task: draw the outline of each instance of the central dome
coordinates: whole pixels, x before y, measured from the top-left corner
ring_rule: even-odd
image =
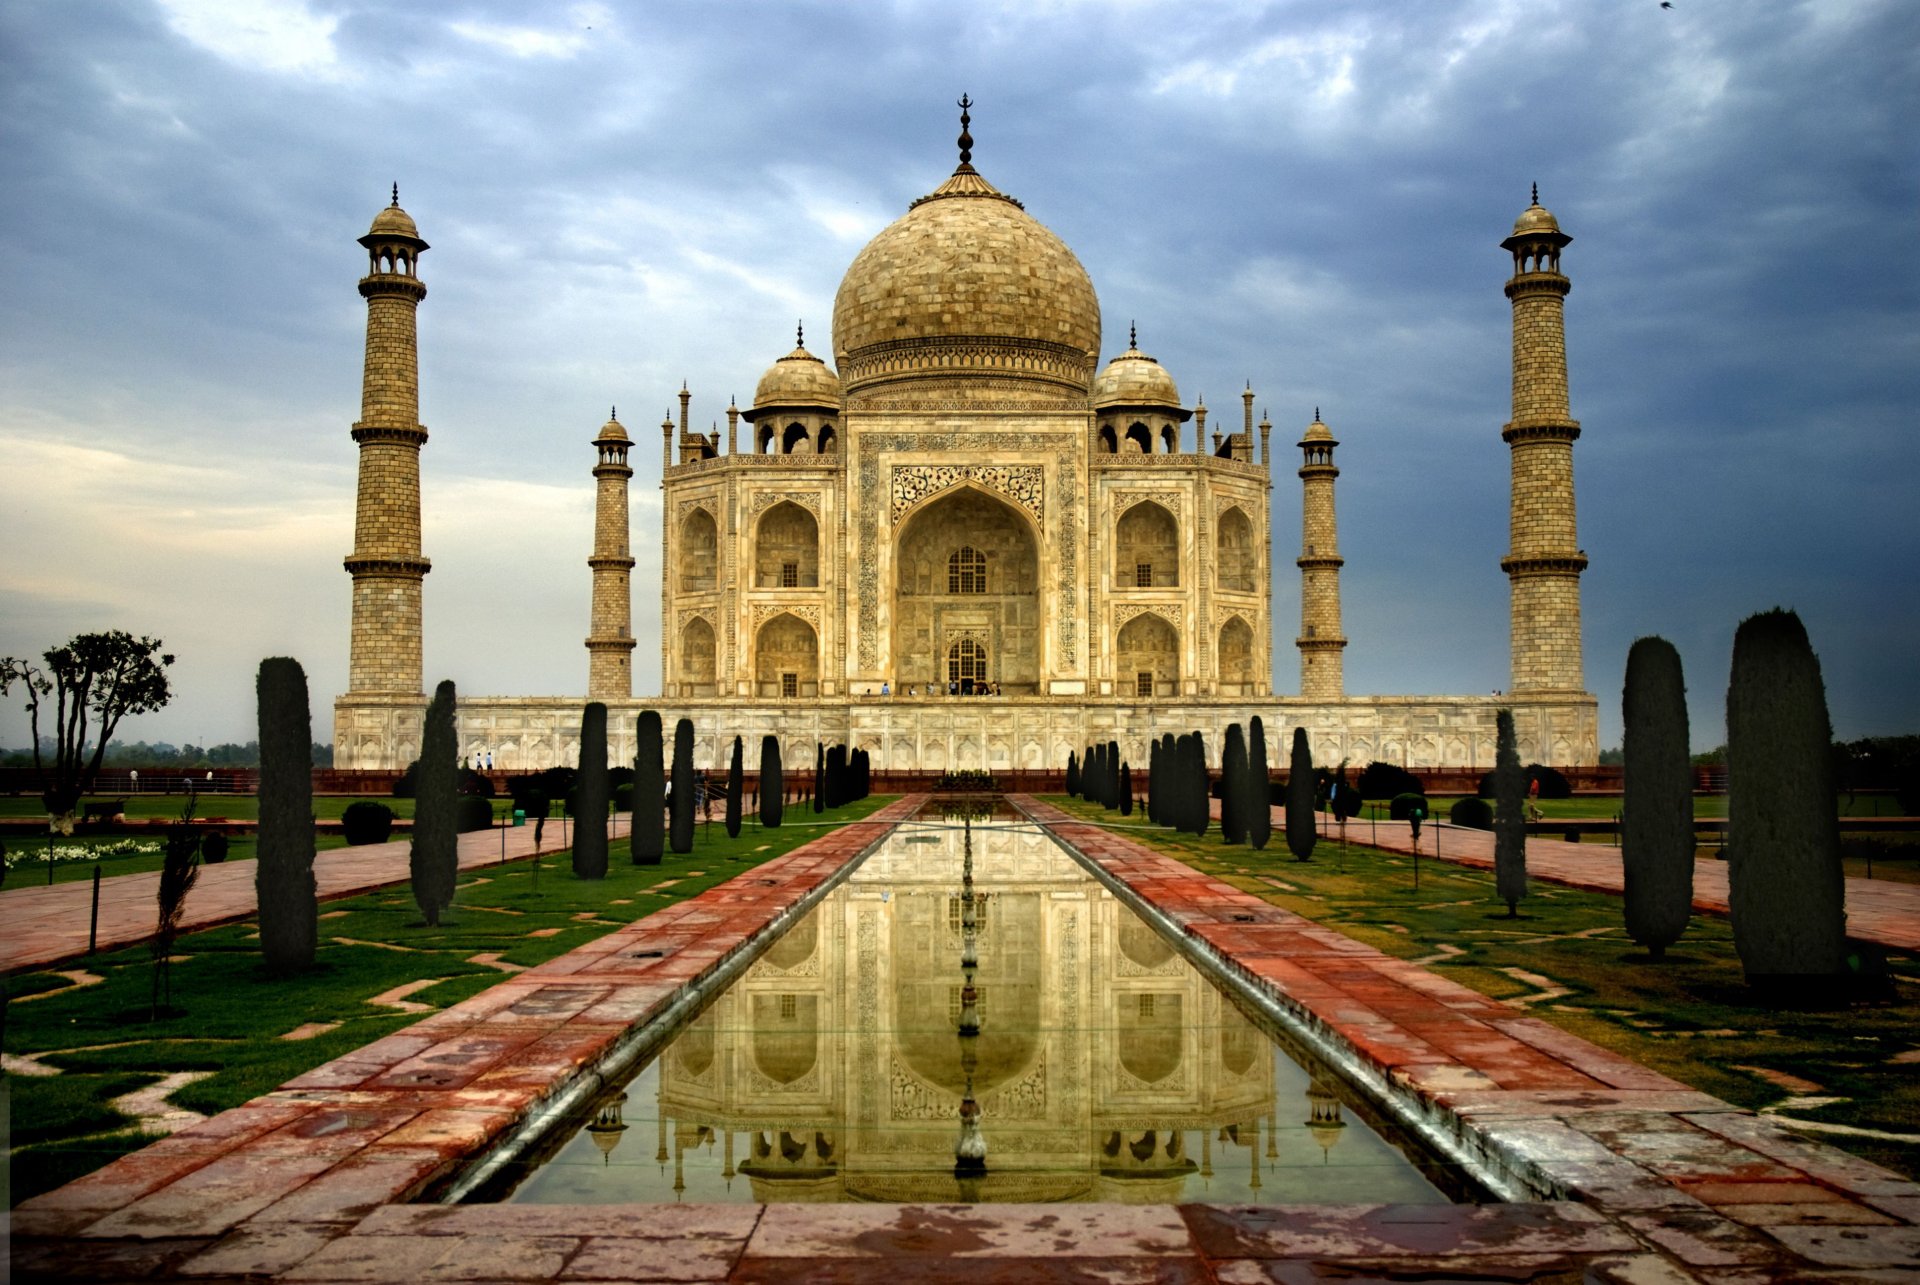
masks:
[[[950,397],[962,391],[968,400],[1031,400],[1037,395],[1086,396],[1100,345],[1100,309],[1090,278],[1066,243],[963,162],[952,177],[870,241],[846,272],[835,299],[833,329],[836,360],[848,395],[869,391],[936,393]]]

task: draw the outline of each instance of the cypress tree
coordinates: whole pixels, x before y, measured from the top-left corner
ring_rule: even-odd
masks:
[[[737,838],[741,830],[742,819],[743,767],[743,742],[737,735],[733,740],[726,789],[725,827],[728,838]]]
[[[1065,776],[1065,791],[1070,798],[1078,795],[1080,791],[1080,774],[1077,756],[1074,751],[1070,750]]]
[[[1146,794],[1146,813],[1149,821],[1155,824],[1161,824],[1160,801],[1161,768],[1162,758],[1159,738],[1150,737],[1148,742],[1149,746],[1149,762],[1147,770]]]
[[[837,808],[847,802],[849,785],[847,764],[848,752],[844,743],[833,747],[828,752],[828,765],[827,780],[828,786],[827,807]]]
[[[591,880],[605,879],[608,867],[607,819],[609,800],[609,778],[607,768],[607,709],[603,702],[588,702],[583,711],[576,804],[576,825],[572,855],[572,870],[576,878]]]
[[[1266,736],[1261,718],[1256,715],[1251,719],[1247,774],[1249,807],[1247,817],[1248,844],[1254,850],[1264,850],[1271,838],[1271,793]]]
[[[816,760],[811,791],[811,808],[814,813],[823,813],[825,806],[823,789],[826,770],[826,751],[823,743],[816,741]]]
[[[1207,762],[1204,734],[1196,729],[1193,734],[1192,769],[1194,780],[1193,790],[1194,834],[1198,837],[1204,837],[1211,823],[1210,809],[1211,781]]]
[[[1120,768],[1120,796],[1119,809],[1122,817],[1130,817],[1134,810],[1133,780],[1130,765],[1123,761]]]
[[[1090,802],[1103,803],[1103,792],[1100,781],[1100,758],[1104,749],[1097,743],[1088,747],[1082,775],[1083,796]]]
[[[300,971],[313,965],[317,943],[317,900],[313,867],[315,848],[311,785],[311,722],[307,679],[297,659],[279,657],[262,660],[257,677],[258,730],[260,753],[256,887],[262,960],[274,972]]]
[[[761,823],[768,828],[777,828],[782,824],[784,808],[784,783],[779,740],[775,735],[765,734],[762,741],[759,765],[759,780],[758,789]]]
[[[1236,846],[1244,842],[1247,836],[1245,816],[1250,801],[1245,797],[1247,758],[1242,727],[1239,723],[1232,723],[1227,729],[1223,748],[1221,786],[1221,824],[1223,841]]]
[[[1317,837],[1314,810],[1315,775],[1308,736],[1304,727],[1296,726],[1291,747],[1288,784],[1285,799],[1285,832],[1287,845],[1297,861],[1310,861]]]
[[[1794,612],[1777,609],[1745,619],[1736,633],[1727,703],[1728,843],[1730,906],[1735,943],[1750,986],[1791,998],[1817,998],[1819,980],[1846,971],[1845,890],[1839,848],[1830,727],[1820,666],[1801,621]]]
[[[1517,752],[1512,710],[1500,709],[1496,716],[1495,815],[1494,819],[1496,894],[1507,903],[1509,917],[1517,917],[1517,902],[1527,894],[1524,803],[1526,778]]]
[[[450,679],[440,682],[426,711],[418,766],[415,813],[410,846],[410,879],[412,892],[428,926],[438,926],[443,911],[453,903],[457,872],[456,806],[458,774],[455,720],[455,685]]]
[[[1623,697],[1624,754],[1622,839],[1625,922],[1629,935],[1656,959],[1683,934],[1690,920],[1694,857],[1694,837],[1688,715],[1681,658],[1671,643],[1660,637],[1644,637],[1635,641],[1628,656]]]
[[[1162,733],[1160,740],[1161,755],[1160,824],[1176,830],[1184,830],[1180,787],[1178,738],[1172,732]]]
[[[690,853],[693,847],[695,815],[693,751],[694,728],[690,719],[682,718],[676,722],[672,763],[671,824],[669,838],[671,850],[676,854]]]
[[[630,843],[633,865],[659,865],[665,848],[665,790],[663,729],[661,715],[652,709],[640,713],[637,728],[633,810]]]
[[[1110,809],[1117,809],[1120,804],[1120,754],[1117,741],[1109,740],[1105,748],[1103,766],[1106,788],[1105,804]]]

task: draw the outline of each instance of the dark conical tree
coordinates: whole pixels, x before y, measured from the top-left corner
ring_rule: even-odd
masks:
[[[633,865],[657,865],[661,863],[665,847],[665,786],[663,728],[661,716],[655,710],[644,710],[638,718],[633,807],[630,843]]]
[[[573,840],[572,870],[575,877],[587,880],[605,879],[608,868],[608,845],[607,822],[610,780],[607,768],[607,709],[603,702],[588,702],[583,711],[576,796],[576,826]]]
[[[1147,771],[1145,811],[1150,822],[1157,824],[1162,824],[1160,809],[1160,794],[1162,757],[1159,738],[1148,738],[1149,749],[1149,760]]]
[[[1800,619],[1794,612],[1777,609],[1747,618],[1736,632],[1727,701],[1728,843],[1730,906],[1735,943],[1749,984],[1780,998],[1834,998],[1830,978],[1846,970],[1845,889],[1839,847],[1830,726],[1820,666]]]
[[[1106,745],[1103,757],[1103,774],[1106,793],[1104,801],[1106,807],[1110,810],[1118,809],[1120,802],[1120,755],[1117,741],[1109,740]]]
[[[439,683],[425,714],[417,776],[415,811],[410,848],[410,880],[413,894],[428,926],[438,926],[443,911],[453,903],[457,871],[457,794],[458,776],[454,682],[447,680]]]
[[[1082,788],[1083,796],[1088,802],[1103,803],[1103,792],[1100,782],[1100,757],[1104,750],[1099,744],[1089,745],[1083,764],[1082,775]]]
[[[672,764],[671,820],[669,836],[670,848],[676,854],[689,854],[693,849],[695,814],[695,788],[693,758],[694,727],[690,719],[682,718],[676,724]]]
[[[847,801],[849,784],[847,774],[847,747],[843,744],[832,747],[828,752],[827,782],[828,786],[827,807],[838,808]]]
[[[782,824],[784,808],[784,782],[780,746],[777,736],[768,734],[763,736],[760,755],[758,792],[761,824],[769,828],[777,828]]]
[[[1308,735],[1305,728],[1297,726],[1294,731],[1289,762],[1289,776],[1285,799],[1285,834],[1288,847],[1297,861],[1309,861],[1318,838],[1314,808],[1315,774]]]
[[[297,659],[281,657],[262,660],[257,677],[259,766],[256,892],[263,963],[272,971],[284,973],[305,969],[313,965],[317,941],[317,900],[313,866],[315,849],[311,786],[312,750],[310,706],[306,676]]]
[[[1673,645],[1661,637],[1643,637],[1632,644],[1627,663],[1623,696],[1624,756],[1621,853],[1624,871],[1624,913],[1628,935],[1657,959],[1684,933],[1690,920],[1694,865],[1694,837],[1689,724],[1681,659]]]
[[[1119,771],[1120,784],[1119,811],[1123,817],[1130,817],[1134,810],[1133,778],[1130,765],[1123,761]]]
[[[1193,733],[1193,751],[1192,770],[1194,778],[1193,791],[1194,835],[1204,837],[1211,823],[1210,806],[1212,783],[1208,768],[1204,734],[1197,730]]]
[[[1517,916],[1517,902],[1527,894],[1525,813],[1525,775],[1517,751],[1512,710],[1500,709],[1496,716],[1495,815],[1494,819],[1496,894],[1507,903],[1509,917]]]
[[[1080,792],[1080,773],[1077,755],[1070,750],[1065,776],[1065,791],[1069,797],[1076,797]]]
[[[1271,837],[1271,788],[1266,736],[1261,718],[1256,715],[1251,719],[1249,742],[1247,776],[1248,785],[1247,842],[1253,850],[1264,850]]]
[[[1161,771],[1159,824],[1177,830],[1185,830],[1180,793],[1181,783],[1180,770],[1181,758],[1176,735],[1168,731],[1160,737],[1160,754]]]
[[[817,814],[825,810],[824,789],[826,766],[826,752],[824,743],[816,742],[816,760],[811,793],[811,810]]]
[[[1247,759],[1243,730],[1239,723],[1232,723],[1227,729],[1223,745],[1221,783],[1221,828],[1224,842],[1234,845],[1242,844],[1248,835],[1245,819],[1250,802],[1245,796]]]
[[[726,786],[725,827],[728,838],[737,838],[741,830],[742,822],[743,766],[743,742],[737,735],[733,740]]]

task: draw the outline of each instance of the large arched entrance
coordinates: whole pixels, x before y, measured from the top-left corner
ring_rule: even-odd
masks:
[[[758,696],[790,699],[816,697],[819,693],[819,650],[817,634],[810,624],[789,613],[783,612],[769,619],[758,632],[755,650],[755,668],[756,692]]]
[[[1116,691],[1124,695],[1138,697],[1165,697],[1179,694],[1179,637],[1170,623],[1156,613],[1141,613],[1121,627],[1116,640]]]
[[[944,692],[951,682],[996,683],[1004,693],[1033,693],[1039,687],[1041,619],[1036,538],[1027,520],[1007,504],[973,488],[963,488],[932,501],[909,517],[897,541],[895,563],[892,681],[896,690],[931,685]]]

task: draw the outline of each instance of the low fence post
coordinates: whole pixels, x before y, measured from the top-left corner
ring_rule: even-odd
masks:
[[[99,904],[101,880],[101,866],[96,862],[92,877],[91,904],[88,955],[92,955],[96,952]]]

